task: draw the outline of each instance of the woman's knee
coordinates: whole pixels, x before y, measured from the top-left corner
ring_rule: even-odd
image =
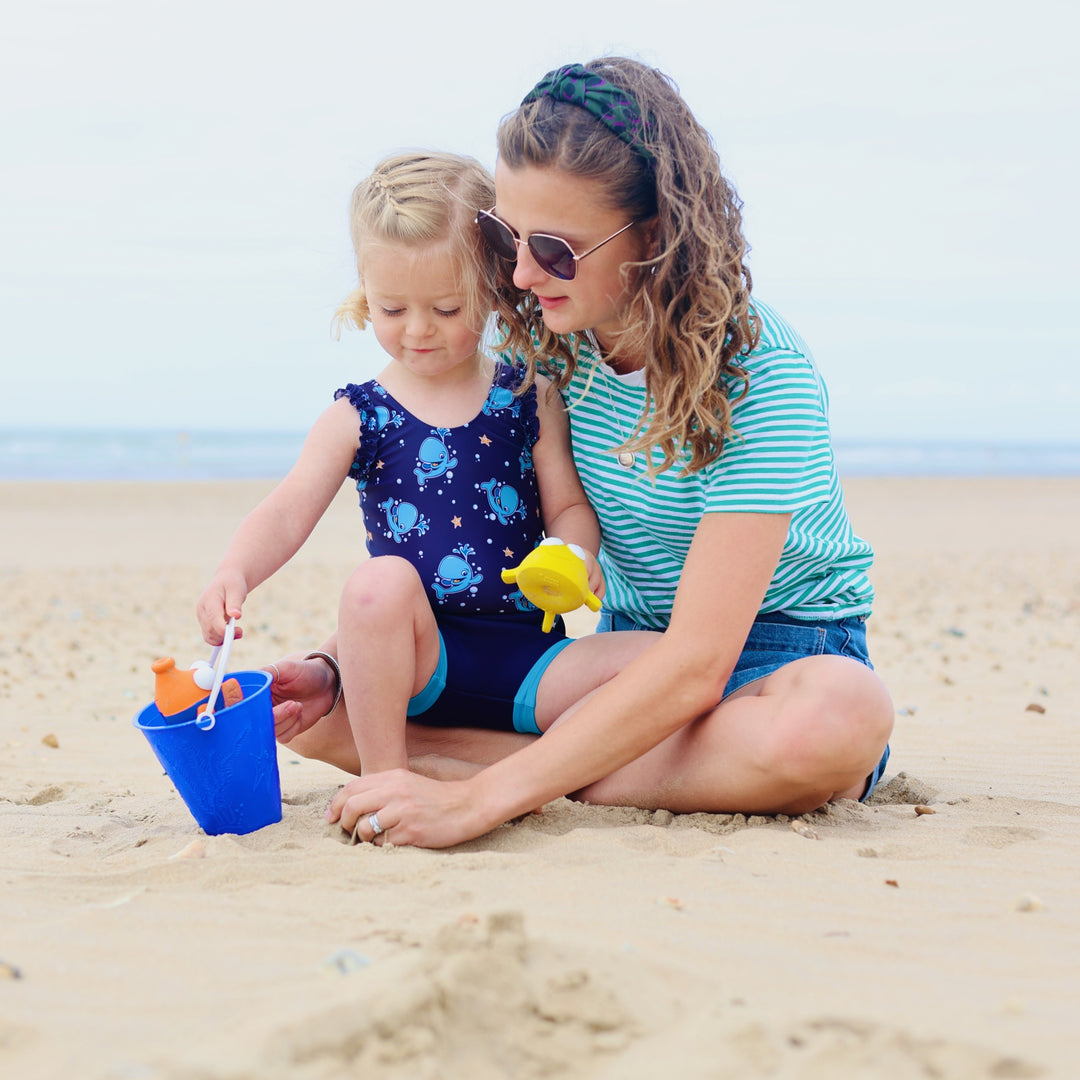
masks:
[[[844,657],[824,656],[803,663],[802,670],[794,671],[782,690],[774,719],[774,738],[771,742],[779,764],[793,770],[820,775],[822,770],[839,772],[869,770],[877,763],[892,731],[894,715],[891,699],[882,681],[871,669],[858,662]]]

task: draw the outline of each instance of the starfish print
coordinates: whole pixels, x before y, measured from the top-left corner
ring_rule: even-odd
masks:
[[[376,464],[376,469],[379,470],[383,469],[384,465],[385,464],[383,460],[379,460]]]
[[[462,523],[462,519],[458,516],[454,516],[451,520],[454,528],[460,528]]]
[[[508,559],[513,558],[514,553],[512,549],[504,548],[503,555]]]
[[[491,445],[492,441],[486,434],[481,436],[479,441],[486,446]]]

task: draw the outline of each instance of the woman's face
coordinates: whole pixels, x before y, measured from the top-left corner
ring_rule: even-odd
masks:
[[[496,214],[524,240],[534,233],[544,233],[564,238],[576,253],[585,253],[628,223],[627,212],[609,207],[598,180],[574,176],[557,168],[510,167],[500,160],[495,170]],[[611,336],[622,328],[627,297],[620,273],[621,265],[647,257],[643,225],[631,228],[578,262],[575,279],[566,282],[542,271],[526,246],[520,244],[513,279],[518,288],[531,291],[539,300],[546,326],[558,335],[592,329],[603,347],[610,342]]]

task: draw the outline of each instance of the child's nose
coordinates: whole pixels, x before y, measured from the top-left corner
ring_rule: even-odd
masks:
[[[406,323],[406,331],[409,336],[415,339],[421,339],[430,335],[434,329],[434,320],[428,312],[417,311],[409,313]]]

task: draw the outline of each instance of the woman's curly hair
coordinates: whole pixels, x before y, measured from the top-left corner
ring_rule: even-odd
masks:
[[[653,222],[656,249],[645,260],[622,266],[629,302],[614,353],[645,356],[645,381],[653,409],[651,418],[642,417],[623,449],[664,452],[660,472],[678,463],[691,473],[718,459],[728,438],[735,434],[731,424],[731,388],[740,386],[734,400],[746,393],[750,381],[740,362],[758,343],[759,328],[750,308],[751,276],[745,263],[748,247],[742,233],[741,200],[724,176],[712,141],[666,75],[631,58],[607,57],[583,65],[635,98],[644,119],[644,140],[653,160],[630,147],[581,107],[544,96],[521,107],[501,121],[498,137],[499,159],[509,167],[553,167],[600,181],[610,206],[624,210],[633,220]],[[525,358],[531,374],[539,368],[553,377],[561,390],[569,383],[578,361],[579,335],[564,339],[546,328],[536,297],[515,288],[504,266],[497,295],[497,325],[505,346]],[[554,355],[564,363],[558,373],[546,361]]]

